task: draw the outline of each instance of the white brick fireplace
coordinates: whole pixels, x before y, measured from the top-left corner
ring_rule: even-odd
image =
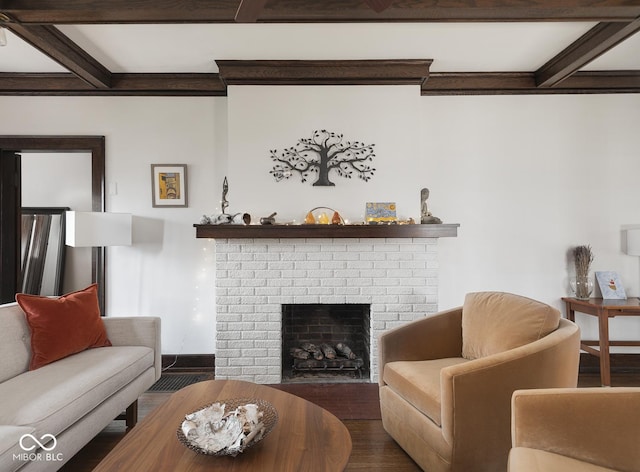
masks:
[[[269,384],[282,382],[282,328],[282,304],[370,304],[371,324],[371,359],[370,380],[375,383],[378,378],[377,353],[377,337],[386,330],[437,311],[438,277],[437,238],[327,238],[257,239],[216,239],[216,285],[217,331],[215,376],[219,379],[236,379]]]

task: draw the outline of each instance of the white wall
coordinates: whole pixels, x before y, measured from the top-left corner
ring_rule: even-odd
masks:
[[[216,114],[217,107],[226,110],[226,105],[217,106],[225,99],[205,98],[140,98],[100,97],[78,98],[50,97],[0,97],[0,109],[11,118],[0,122],[0,134],[47,135],[104,135],[106,139],[106,173],[107,189],[113,191],[114,183],[118,193],[107,195],[107,211],[128,212],[134,215],[134,246],[109,248],[107,252],[107,314],[111,316],[130,315],[154,315],[163,317],[163,353],[210,353],[214,351],[215,308],[212,290],[213,258],[210,241],[196,239],[193,225],[207,208],[213,207],[214,198],[212,190],[214,161],[219,145],[224,153],[224,143],[216,142],[216,128],[219,124],[220,113]],[[189,208],[151,208],[151,163],[184,163],[188,165],[189,181]]]
[[[416,116],[419,141],[414,139],[401,150],[378,151],[379,171],[373,181],[352,186],[336,178],[336,188],[311,188],[297,182],[276,183],[270,180],[268,150],[290,145],[316,126],[313,116],[290,117],[285,108],[273,107],[269,134],[263,135],[258,122],[247,121],[242,129],[247,145],[229,144],[235,161],[227,161],[225,137],[239,132],[230,126],[238,113],[249,117],[252,104],[244,100],[234,109],[233,86],[230,98],[0,97],[0,108],[13,118],[0,122],[0,134],[86,134],[106,136],[107,185],[117,184],[117,195],[108,195],[107,210],[134,213],[134,247],[109,249],[108,267],[107,310],[110,315],[160,315],[163,319],[163,352],[168,353],[205,353],[214,351],[213,247],[210,241],[195,239],[192,224],[219,208],[221,180],[230,171],[229,211],[247,211],[257,218],[282,207],[283,217],[294,216],[294,206],[305,210],[317,205],[346,206],[350,217],[368,200],[396,200],[408,216],[419,217],[419,188],[431,188],[430,210],[448,223],[461,223],[459,237],[440,239],[440,309],[459,305],[468,291],[497,289],[521,293],[560,307],[560,297],[568,294],[566,252],[575,245],[590,244],[595,252],[594,270],[618,270],[629,296],[640,296],[639,258],[624,255],[620,249],[620,226],[640,222],[640,198],[637,126],[640,121],[640,95],[511,96],[471,97],[420,97],[417,88],[407,103],[401,94],[396,98],[407,105],[409,118]],[[151,208],[150,163],[185,163],[189,165],[189,209]],[[358,140],[385,143],[405,134],[401,112],[393,112],[398,120],[385,121],[374,137],[360,136],[367,130],[353,126]],[[640,325],[635,318],[613,320],[612,337],[640,338]],[[337,131],[351,129],[346,109],[325,118]],[[578,319],[587,334],[595,335],[593,320]],[[246,183],[235,177],[243,171],[254,176]],[[369,113],[385,113],[368,104]],[[303,121],[291,132],[287,128],[297,121]]]
[[[567,280],[574,267],[567,262],[567,251],[576,245],[590,244],[595,255],[593,270],[615,270],[620,274],[628,296],[640,296],[639,260],[621,252],[621,226],[640,222],[640,196],[637,127],[640,122],[640,95],[571,95],[567,96],[423,97],[423,168],[432,189],[432,211],[446,220],[462,223],[458,239],[440,239],[441,282],[440,297],[441,308],[460,305],[463,293],[479,290],[506,290],[531,296],[561,308],[560,296],[570,295]],[[640,324],[636,317],[612,320],[612,335],[622,339],[640,339]],[[584,336],[597,339],[596,318],[577,314]]]
[[[364,221],[365,202],[397,202],[398,217],[418,216],[420,211],[420,191],[423,180],[413,169],[419,155],[420,94],[418,86],[231,86],[229,90],[228,106],[229,110],[229,156],[227,168],[229,183],[229,212],[248,211],[256,221],[277,210],[277,222],[303,221],[307,212],[315,207],[326,206],[334,209],[351,221]],[[343,141],[360,141],[366,144],[375,144],[375,157],[371,164],[377,171],[367,183],[359,178],[345,179],[332,171],[329,176],[335,187],[312,186],[315,176],[302,183],[298,172],[288,179],[277,182],[270,173],[274,164],[270,157],[270,150],[282,150],[296,145],[300,138],[311,138],[313,132],[322,129],[343,134]]]

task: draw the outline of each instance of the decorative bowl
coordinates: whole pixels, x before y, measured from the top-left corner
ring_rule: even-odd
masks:
[[[177,436],[180,442],[190,449],[201,454],[219,456],[235,456],[264,439],[276,425],[278,420],[278,413],[271,403],[261,399],[239,398],[218,400],[203,406],[191,413],[187,414],[177,429]],[[203,441],[218,435],[225,435],[225,430],[230,430],[227,426],[240,427],[241,424],[242,431],[241,436],[237,436],[234,444],[218,449],[220,442],[212,448],[202,444]],[[257,405],[257,415],[259,419],[259,424],[252,421],[245,421],[236,418],[243,418],[242,411],[246,411],[246,405]],[[213,411],[215,416],[223,413],[221,420],[210,422],[211,416],[205,417],[206,412]],[[205,434],[199,424],[209,423]],[[210,431],[211,427],[216,428],[216,431]],[[255,410],[254,406],[248,409]],[[188,430],[191,425],[192,431]],[[224,405],[224,410],[220,409]]]

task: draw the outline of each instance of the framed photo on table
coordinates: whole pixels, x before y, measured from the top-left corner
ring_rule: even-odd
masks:
[[[187,207],[187,164],[151,164],[152,190],[152,207]]]
[[[626,299],[626,293],[619,276],[617,272],[611,271],[596,271],[595,276],[602,294],[603,299]]]

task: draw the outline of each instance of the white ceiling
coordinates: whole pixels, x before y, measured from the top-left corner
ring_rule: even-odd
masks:
[[[367,23],[349,24],[339,23],[319,24],[153,24],[63,25],[58,27],[61,31],[113,73],[151,73],[155,72],[210,73],[218,71],[214,61],[220,59],[434,59],[431,72],[533,72],[597,24],[586,22],[549,22],[515,23]],[[0,48],[0,72],[62,72],[66,70],[7,31],[7,46]],[[636,35],[589,64],[584,70],[640,70],[640,35]]]

